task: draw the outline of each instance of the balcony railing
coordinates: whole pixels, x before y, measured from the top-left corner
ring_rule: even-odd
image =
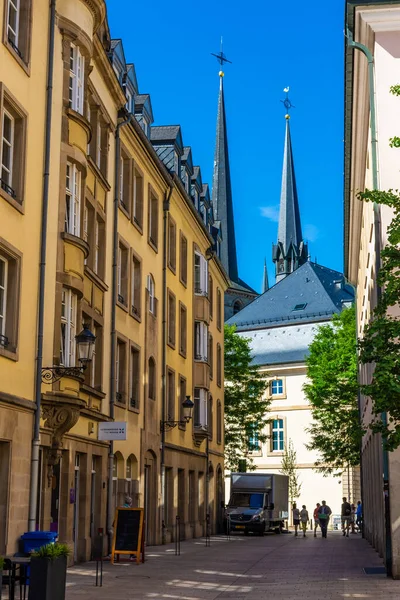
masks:
[[[0,346],[5,348],[9,345],[9,341],[8,337],[4,335],[0,335]]]
[[[8,42],[20,58],[22,58],[22,54],[18,47],[15,44],[9,36],[8,38]]]
[[[3,179],[0,179],[1,188],[14,199],[16,199],[16,193],[13,188],[6,183]]]

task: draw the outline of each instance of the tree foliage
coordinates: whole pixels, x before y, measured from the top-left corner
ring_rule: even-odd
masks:
[[[297,471],[297,454],[294,448],[293,441],[289,438],[289,443],[285,448],[282,460],[280,473],[287,475],[289,479],[288,483],[289,491],[289,500],[290,504],[294,504],[292,503],[299,498],[301,490],[302,485],[299,481],[299,477]]]
[[[380,190],[367,190],[357,195],[360,200],[386,205],[393,209],[393,216],[387,231],[387,243],[381,252],[381,264],[377,279],[380,291],[377,304],[372,313],[371,319],[365,328],[360,343],[360,360],[363,364],[370,365],[371,379],[369,383],[362,386],[362,392],[371,398],[373,418],[369,426],[373,432],[382,434],[386,449],[394,451],[400,444],[400,319],[394,315],[398,313],[400,294],[400,199],[399,190],[378,191]],[[394,137],[389,140],[391,147],[400,147],[400,138]],[[400,97],[400,84],[389,88],[392,94]]]
[[[256,440],[260,443],[265,442],[268,436],[264,433],[265,423],[264,417],[271,401],[265,398],[265,393],[268,383],[257,367],[251,364],[252,359],[249,339],[241,336],[235,331],[235,326],[225,325],[225,387],[224,391],[225,413],[225,458],[226,468],[234,471],[238,470],[239,460],[246,457],[248,468],[252,469],[252,458],[248,455],[249,449],[249,438]]]
[[[345,465],[355,466],[359,464],[359,456],[362,431],[359,422],[358,404],[357,353],[355,311],[354,307],[345,310],[333,317],[332,323],[320,327],[309,349],[310,353],[307,359],[308,378],[309,382],[304,385],[304,391],[311,405],[313,421],[308,431],[311,435],[311,442],[307,445],[307,449],[319,451],[320,457],[315,463],[318,470],[327,474],[342,469]]]

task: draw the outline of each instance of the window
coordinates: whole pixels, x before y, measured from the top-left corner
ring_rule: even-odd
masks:
[[[168,295],[168,344],[175,348],[176,336],[176,299],[174,293],[173,295],[169,290]]]
[[[85,376],[85,383],[95,389],[101,390],[102,386],[102,326],[96,322],[87,314],[83,313],[82,316],[83,323],[88,326],[96,338],[93,353],[92,360],[88,366],[84,374]]]
[[[148,397],[153,400],[157,399],[156,398],[156,365],[153,357],[150,357],[148,363]]]
[[[156,316],[156,308],[155,287],[155,283],[152,275],[150,274],[149,273],[147,280],[147,288],[148,292],[149,302],[148,306],[149,312]]]
[[[122,208],[128,213],[130,209],[130,188],[131,166],[131,160],[126,152],[123,149],[121,152],[119,170],[120,168],[119,177],[119,201]]]
[[[234,302],[233,309],[233,313],[234,315],[238,313],[242,308],[242,305],[240,301],[238,300]]]
[[[169,215],[168,220],[168,265],[171,270],[175,273],[176,267],[176,227],[175,223]]]
[[[134,255],[132,255],[132,261],[131,284],[131,307],[132,313],[138,317],[140,317],[141,311],[141,263],[139,259]]]
[[[272,425],[272,452],[284,452],[284,424],[283,419],[274,419]]]
[[[142,174],[138,170],[137,168],[134,168],[133,175],[133,203],[132,210],[133,220],[135,224],[142,228],[143,226],[143,221],[144,183]]]
[[[95,221],[95,226],[93,246],[93,271],[99,276],[103,279],[104,277],[104,267],[105,245],[105,224],[103,220],[97,215]]]
[[[182,405],[186,398],[186,380],[184,377],[180,376],[179,381],[179,414],[180,426],[185,428],[186,427],[186,423],[184,420],[183,410],[183,406]]]
[[[17,345],[18,319],[19,309],[19,281],[20,257],[10,249],[0,245],[0,351],[4,349],[15,353]]]
[[[210,333],[209,335],[208,350],[208,360],[210,368],[210,379],[213,379],[213,337]]]
[[[196,251],[195,253],[194,272],[194,290],[196,294],[207,295],[208,277],[208,263],[206,259],[202,255]]]
[[[61,330],[60,353],[60,365],[67,367],[75,367],[76,347],[75,337],[76,333],[77,306],[77,297],[70,289],[62,288],[61,313]]]
[[[222,405],[220,400],[218,400],[217,403],[217,443],[220,444],[222,443]]]
[[[307,305],[307,303],[299,303],[301,304],[296,304],[292,310],[293,312],[296,311],[300,311],[305,309]]]
[[[0,83],[0,114],[1,118],[0,125],[0,184],[2,195],[12,204],[14,200],[20,206],[23,202],[25,148],[26,116],[13,100],[7,96],[3,86]]]
[[[187,349],[187,310],[185,306],[180,302],[180,311],[179,334],[179,351],[182,356],[186,357]]]
[[[118,302],[127,307],[128,280],[128,248],[120,242],[118,248],[118,256],[117,279],[117,284]]]
[[[209,276],[208,289],[208,293],[210,309],[210,319],[213,319],[213,279],[211,275]]]
[[[109,131],[109,127],[100,107],[100,100],[94,97],[95,93],[91,90],[93,95],[89,100],[87,114],[87,118],[91,126],[91,139],[87,151],[99,170],[105,178],[107,177],[108,167],[108,149],[109,145],[108,141]]]
[[[253,424],[249,427],[248,442],[248,450],[251,452],[256,452],[260,450],[260,445],[258,433],[258,432]]]
[[[207,361],[208,341],[208,327],[204,322],[196,321],[195,324],[195,360]]]
[[[211,395],[209,395],[208,404],[208,429],[209,439],[212,440],[213,438],[213,399]]]
[[[65,232],[69,233],[75,236],[79,237],[80,233],[80,216],[81,194],[81,174],[76,165],[71,163],[67,163],[66,168],[66,194],[65,217]]]
[[[282,395],[283,393],[283,380],[281,379],[276,379],[271,382],[271,395]]]
[[[222,353],[221,346],[218,342],[217,347],[217,384],[220,388],[222,384]]]
[[[187,271],[188,249],[187,240],[185,236],[181,232],[180,239],[180,280],[186,287],[187,283]]]
[[[158,244],[158,199],[155,195],[149,185],[149,213],[148,217],[149,221],[149,230],[148,228],[149,243],[157,250]]]
[[[6,14],[5,42],[9,44],[16,54],[27,64],[29,61],[30,24],[31,0],[6,0],[5,6]]]
[[[69,107],[79,113],[83,115],[84,95],[84,59],[77,45],[71,44],[70,49],[70,64],[69,87]]]
[[[126,361],[127,357],[126,348],[126,344],[123,340],[119,339],[117,340],[116,359],[116,402],[126,405],[126,383],[125,379],[126,369]]]
[[[200,388],[194,388],[194,426],[196,427],[207,428],[207,390]]]
[[[220,331],[221,330],[222,324],[222,297],[221,292],[219,288],[217,288],[217,327]]]
[[[130,408],[138,409],[140,397],[139,398],[140,390],[140,352],[138,348],[131,346],[130,357],[130,397],[129,404]]]
[[[171,421],[175,420],[175,373],[168,369],[167,372],[167,420]]]
[[[85,203],[83,214],[83,240],[89,244],[89,208],[87,204]],[[87,257],[85,257],[84,262],[85,265],[87,265]]]

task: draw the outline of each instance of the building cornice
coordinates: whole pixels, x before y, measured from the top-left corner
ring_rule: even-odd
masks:
[[[381,32],[393,32],[400,31],[400,6],[386,7],[384,8],[371,6],[369,9],[358,9],[357,12],[362,20],[371,27],[372,31],[376,33]]]
[[[81,0],[82,3],[88,8],[92,15],[93,19],[93,30],[95,33],[103,22],[106,16],[106,5],[104,0]]]

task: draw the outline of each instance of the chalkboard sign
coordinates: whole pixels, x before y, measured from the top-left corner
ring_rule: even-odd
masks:
[[[114,555],[124,554],[135,555],[137,562],[140,562],[140,558],[143,542],[143,522],[144,512],[142,508],[117,508],[115,513],[113,541],[111,562],[114,563]]]

